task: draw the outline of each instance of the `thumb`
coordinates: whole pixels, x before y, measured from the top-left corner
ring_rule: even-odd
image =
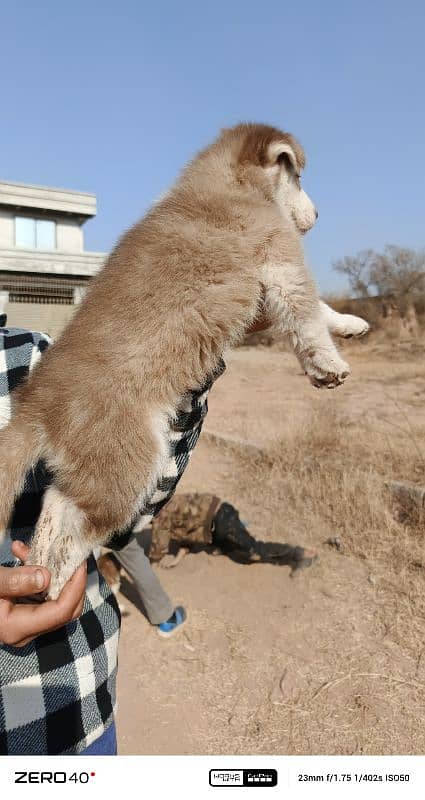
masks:
[[[22,597],[41,592],[48,587],[50,579],[49,573],[46,569],[39,567],[0,567],[0,597]]]

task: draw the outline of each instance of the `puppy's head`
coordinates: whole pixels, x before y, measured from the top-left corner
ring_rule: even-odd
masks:
[[[301,173],[305,166],[305,156],[302,147],[291,134],[285,133],[273,127],[259,124],[242,124],[224,132],[224,136],[230,136],[237,145],[235,152],[239,174],[262,188],[266,195],[276,203],[283,214],[291,217],[300,233],[305,233],[314,225],[318,215],[314,205],[301,186]]]

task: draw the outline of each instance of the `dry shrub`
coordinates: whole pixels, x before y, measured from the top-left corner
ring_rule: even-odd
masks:
[[[425,294],[421,294],[419,297],[415,298],[414,305],[417,316],[422,325],[425,325]]]

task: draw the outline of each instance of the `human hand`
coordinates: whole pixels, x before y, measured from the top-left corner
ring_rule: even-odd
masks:
[[[39,603],[20,604],[15,602],[14,598],[32,596],[46,591],[50,581],[50,574],[48,570],[39,566],[21,567],[0,567],[0,642],[18,647],[22,647],[37,636],[57,629],[81,615],[84,601],[87,571],[86,564],[82,564],[65,586],[57,599]],[[12,546],[12,553],[24,563],[30,551],[22,542],[15,541]]]

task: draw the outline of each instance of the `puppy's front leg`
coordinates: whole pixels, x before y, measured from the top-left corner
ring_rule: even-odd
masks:
[[[265,301],[266,311],[276,330],[289,336],[291,342],[298,359],[314,386],[333,388],[343,383],[350,372],[349,366],[340,356],[331,338],[325,317],[322,311],[314,282],[303,261],[280,263],[267,262],[263,269],[262,278],[265,288]]]
[[[349,365],[340,357],[322,317],[315,314],[309,319],[304,319],[297,330],[290,332],[290,337],[297,357],[313,385],[319,388],[334,388],[342,384],[350,373]]]
[[[73,503],[54,487],[50,487],[46,492],[43,503],[43,507],[38,521],[27,564],[45,566],[51,572],[51,580],[48,592],[48,599],[56,599],[59,595],[66,582],[70,579],[76,570],[89,556],[94,544],[86,534],[86,522],[83,514]]]
[[[364,320],[357,316],[349,314],[342,314],[336,311],[322,301],[320,301],[320,307],[329,331],[333,334],[343,338],[360,337],[366,334],[370,328],[369,324]]]

